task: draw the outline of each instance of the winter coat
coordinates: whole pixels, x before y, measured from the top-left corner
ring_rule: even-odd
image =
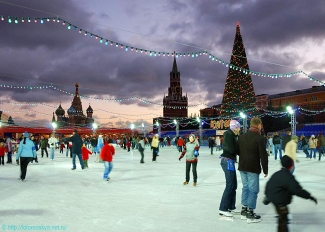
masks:
[[[281,143],[281,139],[279,135],[274,135],[272,141],[274,145],[280,144]]]
[[[6,149],[7,147],[7,152],[13,152],[12,143],[10,139],[11,138],[8,138],[5,143]]]
[[[236,145],[237,137],[231,129],[229,129],[225,132],[224,133],[224,140],[222,150],[223,148],[223,152],[221,156],[232,159],[232,160],[236,160],[236,154],[238,153],[236,150]]]
[[[86,148],[87,147],[82,147],[82,160],[88,160],[89,158],[89,154],[91,154],[93,153]]]
[[[238,151],[239,159],[238,170],[241,171],[250,172],[258,174],[262,173],[261,172],[261,165],[264,174],[268,174],[268,155],[266,151],[266,147],[265,138],[256,132],[250,130],[240,136],[239,136],[238,140],[236,144],[236,150]]]
[[[6,149],[3,145],[1,148],[0,146],[0,156],[3,157],[5,155]]]
[[[33,141],[32,141],[28,138],[26,138],[25,143],[24,145],[24,139],[20,142],[17,154],[16,155],[16,160],[18,160],[20,156],[21,157],[29,157],[36,158],[36,149],[34,145]]]
[[[50,137],[48,141],[48,143],[50,147],[51,148],[55,148],[57,141],[58,140],[54,137]]]
[[[291,203],[292,198],[293,194],[306,199],[309,199],[311,195],[301,187],[289,170],[285,168],[282,168],[282,169],[273,174],[269,180],[266,185],[265,192],[265,194],[270,202],[271,202],[276,206],[285,206]]]
[[[138,144],[138,149],[141,153],[142,152],[145,150],[145,144],[143,139],[139,141]]]
[[[282,140],[282,150],[285,150],[285,147],[287,143],[291,140],[291,135],[287,135],[283,137]]]
[[[177,146],[184,146],[185,144],[183,139],[181,138],[180,137],[177,141]]]
[[[151,147],[154,148],[158,148],[159,142],[159,140],[154,138],[152,140]]]
[[[40,141],[40,145],[41,149],[44,149],[48,147],[48,140],[44,138],[45,139],[41,139]]]
[[[214,138],[210,138],[209,141],[209,148],[214,147],[215,146],[215,142]]]
[[[198,157],[194,155],[194,151],[196,150],[197,152],[199,149],[199,147],[195,141],[194,140],[191,144],[191,142],[187,142],[181,155],[180,158],[183,158],[186,153],[186,162],[198,162]]]
[[[297,143],[293,140],[292,140],[288,142],[285,148],[285,155],[289,156],[293,161],[299,160],[297,158],[296,152],[297,148]]]
[[[317,147],[320,147],[325,146],[325,140],[323,136],[324,135],[321,135],[317,137]]]
[[[72,153],[75,154],[82,154],[81,149],[83,145],[83,142],[80,136],[76,133],[74,135],[68,138],[63,139],[66,141],[72,142]]]
[[[316,148],[317,144],[317,140],[313,138],[310,138],[309,141],[309,148],[313,148],[312,149]]]
[[[112,162],[113,158],[114,153],[115,155],[115,150],[114,146],[113,146],[110,144],[105,144],[102,149],[101,152],[101,159],[104,161],[108,162]]]

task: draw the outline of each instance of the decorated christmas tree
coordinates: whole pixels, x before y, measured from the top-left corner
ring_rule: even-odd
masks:
[[[242,111],[244,112],[253,110],[255,106],[255,94],[248,63],[242,37],[240,33],[240,24],[238,21],[236,24],[236,33],[234,42],[233,49],[226,81],[222,103],[222,107],[221,110],[222,116],[230,116]]]

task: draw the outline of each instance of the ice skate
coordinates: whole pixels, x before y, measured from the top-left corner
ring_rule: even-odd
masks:
[[[246,220],[247,218],[247,207],[243,206],[241,210],[241,220]]]
[[[247,212],[247,223],[256,223],[261,222],[261,216],[255,214],[253,210],[252,209],[248,209]]]
[[[193,186],[196,186],[198,184],[195,182],[194,181]]]
[[[189,183],[185,181],[184,183],[183,181],[183,185],[187,185]]]
[[[219,209],[219,219],[222,220],[228,220],[233,221],[233,217],[232,213],[231,213],[228,211],[220,211]]]
[[[241,215],[241,211],[240,211],[236,209],[230,210],[231,209],[227,210],[234,215]],[[246,218],[245,217],[245,219],[246,219]]]

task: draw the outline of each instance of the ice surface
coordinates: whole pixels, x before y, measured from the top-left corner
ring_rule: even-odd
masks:
[[[240,215],[234,215],[234,221],[219,220],[219,204],[225,185],[224,175],[220,165],[219,156],[221,152],[214,151],[214,155],[210,155],[210,150],[206,147],[201,147],[198,166],[198,185],[194,187],[191,179],[189,185],[184,186],[185,174],[185,159],[178,161],[179,153],[174,146],[161,148],[156,164],[151,162],[151,150],[147,147],[145,151],[145,164],[140,164],[140,153],[135,150],[129,152],[117,147],[114,159],[114,167],[108,182],[102,180],[103,172],[103,163],[94,163],[94,156],[90,157],[88,170],[82,171],[77,159],[77,170],[71,171],[71,159],[56,151],[54,161],[41,157],[38,150],[39,164],[29,164],[25,182],[19,181],[19,166],[5,164],[0,167],[0,227],[9,231],[18,230],[20,225],[31,226],[62,226],[60,231],[69,231],[78,232],[84,231],[111,232],[148,231],[158,232],[199,231],[203,232],[216,231],[228,231],[235,232],[240,231],[261,232],[276,231],[276,221],[274,208],[270,205],[266,206],[262,204],[265,185],[268,179],[260,175],[260,191],[256,211],[262,218],[262,222],[254,224],[249,224],[244,220],[240,220]],[[305,159],[301,151],[297,154],[301,161],[296,164],[295,176],[304,188],[312,193],[318,200],[318,206],[311,201],[295,197],[289,208],[293,218],[290,227],[290,231],[307,232],[325,231],[324,217],[325,213],[324,201],[325,189],[325,156],[322,161]],[[280,162],[269,156],[269,176],[280,168]],[[241,207],[240,200],[242,187],[239,172],[237,171],[238,184],[237,195],[237,207]],[[31,229],[28,231],[42,231]]]

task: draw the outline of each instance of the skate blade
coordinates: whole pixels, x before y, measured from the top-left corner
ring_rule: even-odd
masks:
[[[254,223],[258,223],[262,221],[261,219],[247,219],[247,223],[249,224]]]
[[[219,215],[218,219],[220,220],[233,221],[234,220],[233,217],[225,216],[221,216]]]

